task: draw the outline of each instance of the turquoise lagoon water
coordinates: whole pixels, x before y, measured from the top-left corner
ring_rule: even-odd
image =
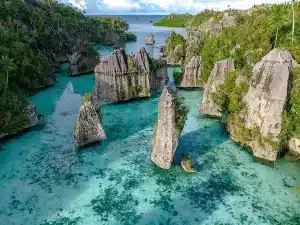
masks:
[[[11,225],[53,224],[57,225],[70,224],[108,224],[116,225],[120,224],[165,225],[221,225],[250,224],[261,225],[300,225],[300,197],[295,190],[300,184],[300,162],[291,162],[286,158],[280,159],[275,165],[267,166],[259,163],[246,151],[230,140],[221,123],[217,120],[204,117],[197,117],[196,112],[202,98],[202,90],[180,90],[190,111],[175,157],[175,162],[170,170],[162,170],[153,165],[150,159],[151,143],[153,128],[157,118],[157,104],[160,96],[119,104],[103,105],[104,119],[103,125],[109,140],[76,152],[73,140],[73,131],[83,94],[92,90],[94,83],[94,74],[70,79],[62,64],[61,72],[57,75],[57,84],[29,98],[44,116],[43,124],[20,136],[0,144],[0,224]],[[185,174],[180,167],[179,158],[182,152],[188,152],[198,173],[193,174]],[[169,68],[170,79],[174,68]],[[164,28],[166,35],[170,29]]]

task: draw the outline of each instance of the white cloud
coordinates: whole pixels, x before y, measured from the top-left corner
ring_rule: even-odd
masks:
[[[227,0],[223,1],[213,1],[209,2],[201,3],[201,1],[197,1],[194,5],[197,9],[202,10],[207,8],[211,9],[215,9],[220,10],[228,9],[228,5],[229,6],[234,9],[246,9],[250,8],[255,5],[259,5],[265,3],[270,4],[279,3],[283,3],[287,1],[285,0],[240,0]]]
[[[140,6],[138,2],[134,2],[129,0],[103,0],[102,2],[102,6],[105,7],[109,8],[126,9],[135,9],[140,8]]]
[[[287,1],[285,0],[209,0],[211,1],[203,0],[140,0],[140,3],[150,4],[154,4],[168,11],[171,11],[175,9],[179,9],[189,11],[200,11],[208,8],[210,9],[214,9],[223,10],[228,8],[228,5],[235,9],[245,9],[250,8],[254,5],[256,4],[257,5],[265,3],[282,3]]]
[[[179,12],[183,13],[184,12],[196,13],[208,8],[209,9],[223,10],[228,8],[228,4],[232,9],[245,9],[250,8],[254,5],[257,5],[265,3],[282,3],[288,0],[58,0],[65,3],[71,3],[78,8],[82,9],[86,9],[90,11],[102,13],[115,13],[130,12],[130,11],[146,13],[157,12],[167,12],[165,13]]]
[[[69,0],[68,2],[74,6],[75,7],[81,9],[85,9],[86,7],[86,0]]]

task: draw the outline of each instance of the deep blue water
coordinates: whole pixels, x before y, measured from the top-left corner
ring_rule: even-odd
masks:
[[[200,89],[180,91],[190,111],[176,154],[174,166],[168,171],[159,169],[151,163],[150,156],[153,127],[157,118],[157,105],[159,96],[120,104],[103,105],[104,119],[103,126],[109,139],[100,144],[76,152],[73,140],[73,132],[83,94],[92,90],[94,83],[94,74],[73,78],[69,77],[65,69],[67,65],[62,65],[55,85],[31,97],[30,100],[44,116],[43,124],[20,136],[1,144],[0,159],[0,224],[10,225],[59,224],[100,224],[183,225],[223,225],[227,224],[260,225],[300,225],[300,197],[295,190],[300,184],[300,162],[290,162],[287,157],[280,159],[275,165],[267,166],[256,162],[252,155],[231,141],[219,120],[196,116],[196,111],[202,99],[202,93]],[[143,41],[148,32],[153,32],[158,44],[162,43],[172,29],[153,27],[149,22],[150,18],[141,17],[137,21],[135,16],[127,18],[131,24],[130,29],[138,35],[137,43],[128,43],[125,50],[132,52],[144,45]],[[194,174],[185,174],[180,167],[177,157],[183,152],[189,153],[198,172]],[[113,49],[98,45],[102,55],[109,54]],[[169,68],[169,78],[175,68]]]
[[[181,34],[186,37],[186,33],[185,29],[179,28],[154,27],[150,21],[154,22],[158,20],[164,16],[119,16],[124,20],[128,21],[129,25],[129,31],[137,34],[137,42],[130,42],[126,44],[125,50],[129,54],[137,52],[140,48],[145,47],[148,53],[155,58],[159,58],[159,51],[158,46],[164,44],[167,36],[173,31]],[[153,33],[155,41],[156,41],[155,45],[145,45],[145,38],[149,33]],[[105,46],[98,45],[97,47],[101,52],[101,56],[103,57],[110,54],[112,48],[108,48]]]

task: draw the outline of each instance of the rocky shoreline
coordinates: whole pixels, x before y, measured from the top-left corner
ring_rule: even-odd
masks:
[[[223,46],[219,45],[219,54],[215,50],[215,55],[209,53],[214,47],[211,43],[218,44],[235,38],[234,34],[227,36],[227,40],[222,39],[225,33],[239,28],[241,22],[239,18],[254,17],[259,10],[268,10],[272,8],[264,8],[259,6],[247,11],[204,12],[212,17],[200,20],[195,16],[187,26],[187,38],[171,33],[165,44],[165,54],[169,65],[181,65],[182,72],[178,71],[174,73],[173,77],[178,88],[204,88],[203,99],[198,111],[198,116],[208,116],[220,118],[225,125],[232,139],[242,145],[251,149],[255,157],[273,162],[277,160],[280,154],[287,149],[294,154],[300,155],[298,143],[300,138],[295,138],[296,122],[288,122],[289,114],[294,114],[291,108],[293,98],[289,97],[292,91],[291,87],[295,86],[295,73],[298,77],[298,65],[295,59],[295,50],[294,55],[285,48],[264,49],[266,55],[262,54],[262,49],[246,50],[247,46],[243,46],[238,42],[233,41],[234,45],[229,49],[224,49],[230,57],[221,54]],[[254,60],[254,54],[261,55]],[[287,123],[294,123],[294,129]],[[213,67],[212,59],[217,62]],[[298,131],[296,136],[300,137]]]

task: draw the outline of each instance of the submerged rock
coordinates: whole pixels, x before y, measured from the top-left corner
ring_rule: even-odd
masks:
[[[172,163],[173,159],[178,143],[178,139],[181,134],[186,118],[187,113],[187,109],[182,104],[178,98],[176,88],[172,87],[166,86],[163,91],[161,95],[160,100],[158,104],[158,120],[155,129],[152,141],[152,149],[151,160],[159,167],[165,169],[169,169]]]
[[[80,111],[78,117],[77,122],[74,133],[74,137],[76,145],[80,147],[96,142],[103,140],[106,140],[106,135],[102,126],[95,108],[92,103],[91,101],[87,101],[80,107]]]
[[[0,133],[0,139],[8,136],[12,136],[24,131],[35,126],[39,124],[42,119],[42,115],[40,114],[36,111],[36,107],[33,105],[28,105],[23,111],[21,116],[24,116],[26,121],[25,122],[22,126],[23,127],[18,127],[17,130],[10,133]]]
[[[254,66],[250,83],[249,89],[243,99],[246,105],[245,109],[240,117],[242,124],[234,124],[234,121],[229,124],[229,131],[233,139],[245,145],[250,146],[253,152],[256,157],[272,161],[276,160],[281,147],[280,144],[279,136],[282,130],[282,114],[286,105],[288,96],[288,88],[292,65],[292,55],[288,52],[286,50],[274,49],[259,62]],[[241,126],[250,134],[244,139],[239,136]],[[290,144],[292,145],[296,142],[292,142]]]
[[[150,97],[153,93],[161,92],[163,88],[168,82],[167,66],[165,60],[159,60],[151,59],[145,50],[146,49],[142,49],[133,56],[127,56],[123,49],[118,49],[112,53],[112,55],[105,58],[95,69],[96,79],[96,83],[93,94],[93,101],[96,106],[105,101],[123,101],[143,97]]]
[[[155,43],[154,36],[151,32],[150,34],[148,34],[145,40],[145,43],[148,45],[154,45]]]
[[[213,96],[217,91],[218,87],[224,83],[226,77],[229,72],[233,72],[235,70],[234,63],[233,59],[228,59],[217,62],[212,71],[206,84],[204,88],[203,100],[201,105],[198,111],[198,115],[206,115],[218,117],[221,117],[222,115],[220,111],[220,106],[214,101]]]
[[[201,73],[201,57],[195,55],[185,67],[185,69],[181,84],[180,86],[186,88],[188,88],[201,87],[200,83]]]
[[[181,158],[181,166],[184,170],[184,171],[188,173],[192,173],[196,172],[196,168],[195,170],[192,166],[192,162],[188,155],[187,154],[183,154]]]

